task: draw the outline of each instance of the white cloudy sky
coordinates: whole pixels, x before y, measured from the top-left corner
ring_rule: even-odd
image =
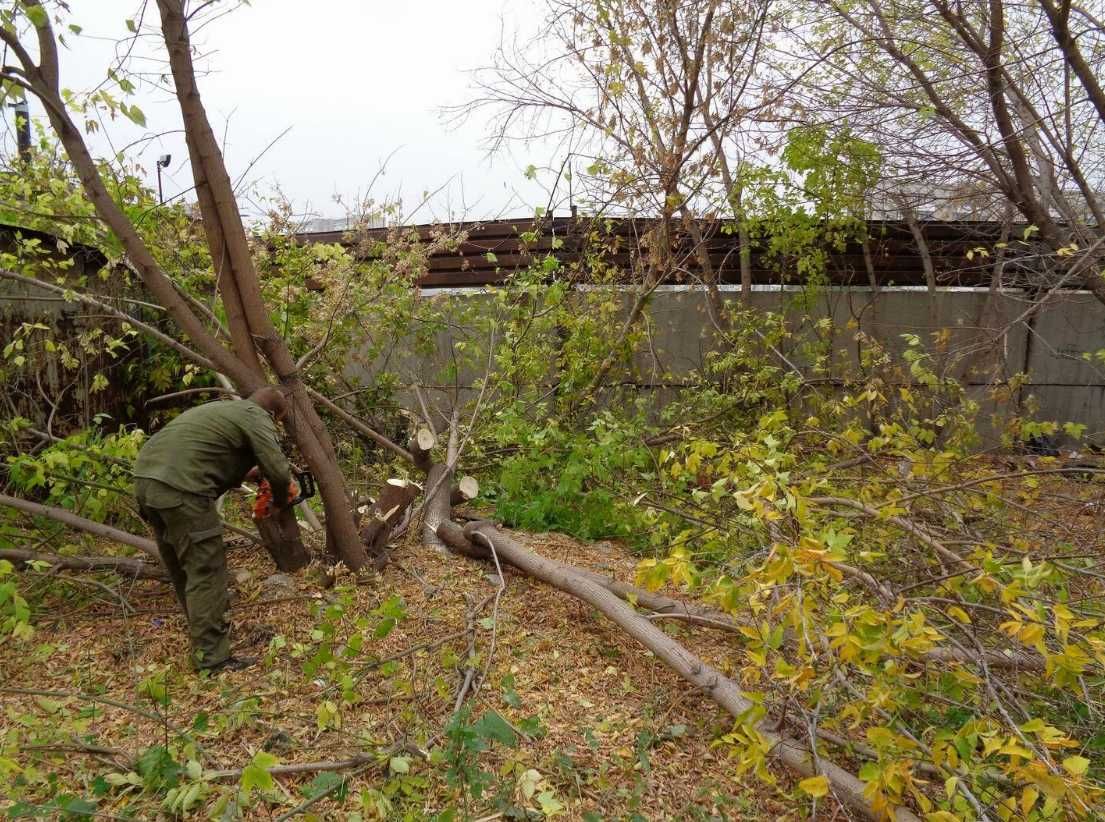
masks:
[[[388,155],[387,171],[373,186],[375,196],[400,194],[408,212],[429,192],[445,186],[415,217],[418,222],[466,215],[475,218],[525,214],[546,200],[542,190],[522,176],[527,164],[552,165],[551,148],[516,148],[511,155],[487,156],[484,144],[489,125],[482,119],[459,126],[444,121],[441,109],[470,97],[468,71],[489,61],[505,24],[507,31],[532,32],[542,12],[537,0],[422,0],[418,2],[345,0],[256,0],[207,26],[195,39],[207,55],[200,63],[211,72],[199,84],[215,129],[225,129],[227,162],[233,176],[246,172],[256,191],[271,192],[277,183],[300,211],[327,216],[344,215],[344,207],[333,200],[336,194],[348,202],[363,194]],[[127,37],[126,19],[135,17],[141,0],[71,0],[72,20],[84,29],[63,54],[63,85],[82,91],[103,80],[119,41]],[[169,152],[173,159],[163,182],[167,198],[191,185],[182,134],[170,132],[146,145],[140,154],[153,182],[154,157]],[[148,133],[178,130],[179,113],[174,100],[145,88],[135,98],[147,116]],[[150,0],[144,28],[151,31],[135,54],[156,55],[157,6]],[[109,128],[116,149],[142,135],[142,129],[117,122]],[[290,126],[290,131],[265,153],[265,147]],[[96,147],[107,153],[109,144],[99,139]],[[243,202],[245,211],[256,211],[256,203]]]

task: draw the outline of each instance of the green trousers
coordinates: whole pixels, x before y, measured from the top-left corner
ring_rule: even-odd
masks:
[[[228,622],[226,616],[228,593],[225,549],[222,540],[222,523],[212,499],[184,492],[152,479],[136,478],[135,494],[141,515],[153,528],[160,553],[188,622],[194,663],[199,668],[208,668],[225,661],[230,655]]]

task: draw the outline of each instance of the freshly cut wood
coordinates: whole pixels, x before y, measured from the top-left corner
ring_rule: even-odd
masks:
[[[486,522],[472,522],[462,529],[451,521],[438,526],[438,535],[443,541],[465,553],[475,553],[475,548],[460,548],[463,543],[482,543],[489,551],[492,546],[499,559],[546,583],[595,607],[653,653],[670,668],[710,697],[734,717],[742,717],[755,706],[733,681],[692,653],[600,584],[564,565],[540,557]],[[807,746],[778,733],[772,722],[765,720],[756,727],[770,747],[769,755],[801,776],[824,775],[829,781],[834,795],[849,808],[871,821],[880,818],[864,796],[864,782],[821,755],[815,762]],[[896,808],[894,817],[900,822],[920,822],[919,817],[906,808]]]
[[[5,559],[15,564],[17,569],[24,563],[32,561],[43,561],[57,569],[87,571],[110,570],[122,576],[167,581],[168,577],[160,563],[152,563],[132,558],[97,556],[63,556],[47,553],[42,553],[25,549],[0,549],[0,559]]]
[[[456,485],[451,492],[450,503],[454,506],[473,499],[479,495],[479,483],[474,477],[467,475],[460,478]]]
[[[160,565],[160,556],[156,544],[153,540],[135,535],[79,516],[63,509],[44,505],[4,494],[0,494],[0,505],[5,505],[38,516],[46,517],[83,531],[134,547],[156,558]]]
[[[415,441],[420,451],[430,451],[437,445],[437,437],[430,429],[423,427],[418,430],[415,437]]]
[[[422,471],[428,473],[432,466],[431,452],[436,442],[436,438],[428,429],[422,428],[410,440],[407,447],[412,463]],[[427,442],[431,443],[428,448],[422,446]],[[423,434],[430,434],[429,439]]]
[[[381,570],[388,562],[387,544],[395,527],[402,521],[418,493],[418,485],[407,480],[393,478],[386,482],[377,501],[363,510],[363,517],[360,530],[360,536],[367,552],[377,570]]]

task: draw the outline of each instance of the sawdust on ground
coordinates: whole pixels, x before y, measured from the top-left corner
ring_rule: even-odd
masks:
[[[318,730],[316,707],[335,694],[304,674],[295,646],[310,647],[318,605],[333,596],[308,573],[297,575],[273,598],[271,562],[255,547],[231,549],[233,640],[239,653],[265,654],[277,635],[287,642],[266,665],[205,679],[188,674],[184,622],[166,585],[139,581],[124,592],[134,613],[125,619],[103,591],[99,604],[63,603],[41,616],[36,640],[54,645],[53,654],[4,659],[5,687],[94,694],[153,710],[137,689],[151,673],[168,669],[169,701],[163,717],[175,726],[193,729],[198,717],[207,717],[208,732],[197,732],[207,770],[242,768],[263,747],[277,752],[282,764],[343,759],[373,744],[383,747],[401,740],[424,746],[449,723],[469,639],[462,634],[435,648],[400,657],[395,673],[368,668],[357,686],[361,701],[342,707],[340,729]],[[517,726],[536,715],[544,734],[524,737],[516,750],[493,748],[482,758],[484,768],[517,773],[536,768],[572,819],[778,819],[808,817],[808,802],[794,799],[793,784],[781,771],[775,788],[738,772],[729,747],[716,741],[731,728],[731,719],[588,605],[508,569],[495,624],[495,651],[481,688],[470,700],[474,717],[493,709]],[[342,625],[351,633],[356,619],[393,594],[402,595],[408,614],[384,640],[374,640],[370,627],[360,662],[391,657],[465,629],[469,610],[499,587],[493,566],[423,549],[411,535],[380,578],[351,587],[352,605]],[[622,546],[607,542],[586,544],[555,534],[515,536],[546,556],[631,580],[636,560]],[[103,704],[88,723],[87,734],[98,745],[135,753],[168,735],[163,723]],[[733,636],[668,622],[664,627],[715,665],[732,655]],[[254,804],[247,818],[270,819],[298,805],[313,774],[278,777],[277,794],[284,802]],[[75,793],[94,765],[71,753],[42,760],[58,774],[59,783]],[[430,779],[419,816],[437,811],[448,801],[440,764],[423,766]],[[21,711],[43,711],[33,697],[0,696],[6,709],[0,716],[0,733],[8,731]],[[343,805],[327,799],[309,810],[319,818],[340,818],[353,808],[348,797]],[[352,777],[349,794],[380,784],[385,771],[368,769]],[[476,632],[476,650],[485,665],[492,633],[486,621]],[[99,807],[117,814],[134,798],[125,796]],[[468,807],[473,819],[495,813],[476,804]],[[77,711],[82,699],[65,701]]]

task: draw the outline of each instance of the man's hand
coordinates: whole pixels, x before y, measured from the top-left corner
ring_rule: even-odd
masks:
[[[255,466],[250,469],[244,477],[243,482],[249,481],[250,482],[258,482],[260,478],[260,471],[258,466]]]

